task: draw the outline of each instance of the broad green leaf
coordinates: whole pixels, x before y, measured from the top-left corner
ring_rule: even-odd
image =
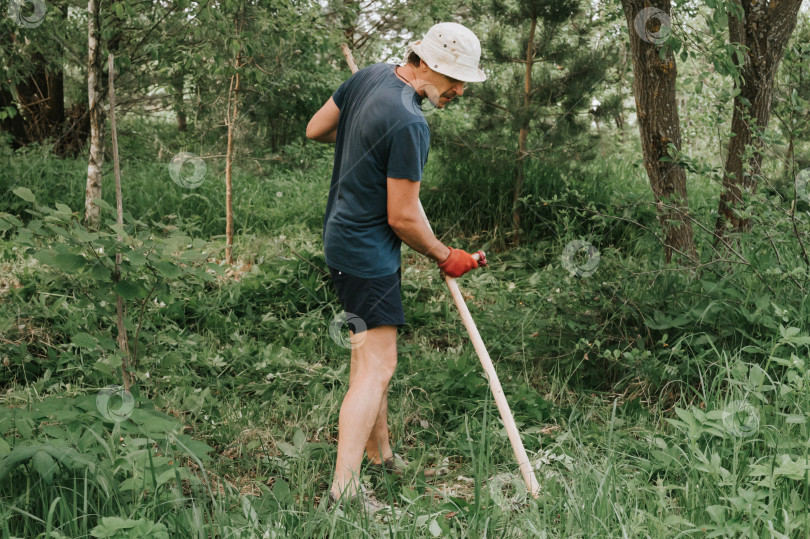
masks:
[[[98,341],[99,346],[103,349],[107,350],[112,351],[118,350],[118,345],[116,340],[107,336],[103,334],[99,334],[95,336]]]
[[[143,266],[146,262],[147,258],[144,254],[137,251],[130,251],[126,255],[130,263],[134,266]]]
[[[181,275],[181,271],[178,267],[171,263],[166,261],[163,261],[157,264],[157,269],[160,274],[169,279],[174,279]]]
[[[13,226],[20,227],[24,225],[19,219],[12,215],[7,213],[0,212],[0,231],[7,230]]]
[[[62,203],[57,202],[55,205],[56,208],[59,212],[67,214],[71,214],[72,212],[71,208],[68,206]]]
[[[298,451],[302,451],[306,443],[306,439],[305,435],[301,429],[297,429],[293,437],[293,445]]]
[[[175,439],[178,448],[195,456],[202,461],[211,460],[211,458],[207,453],[213,451],[213,448],[204,442],[194,439],[187,435],[176,435]]]
[[[706,507],[706,511],[715,523],[722,524],[726,519],[725,513],[726,509],[724,506],[716,505],[713,505]]]
[[[691,424],[695,422],[695,417],[690,411],[676,407],[675,409],[676,415],[686,422]]]
[[[52,457],[46,451],[38,451],[32,459],[32,466],[33,468],[45,483],[51,483],[54,474],[57,470],[58,466]]]
[[[112,213],[115,213],[116,211],[109,203],[100,198],[93,198],[92,201],[94,204]]]
[[[299,453],[295,447],[285,442],[277,442],[276,447],[281,450],[284,455],[288,457],[298,457]]]
[[[180,254],[179,259],[184,262],[195,262],[199,260],[204,260],[206,256],[202,254],[195,251],[185,251]]]
[[[796,480],[803,480],[810,469],[810,465],[807,458],[798,458],[794,462],[789,455],[783,454],[777,457],[778,466],[774,467],[772,463],[761,465],[760,464],[752,465],[750,469],[750,475],[775,479],[779,477],[785,477]]]
[[[72,337],[71,342],[80,348],[89,349],[95,349],[98,344],[97,340],[91,335],[87,333],[83,332],[79,332]]]
[[[123,299],[127,300],[136,298],[140,295],[141,289],[138,285],[130,281],[126,280],[123,280],[116,283],[115,287],[116,291]]]
[[[220,276],[225,276],[225,269],[221,266],[215,263],[211,262],[210,262],[206,264],[206,268]]]
[[[89,243],[95,241],[99,238],[99,233],[89,232],[82,228],[74,228],[73,232],[77,240],[81,242]]]
[[[693,527],[694,525],[689,521],[683,517],[679,515],[668,515],[664,520],[665,525],[674,527],[679,525],[683,525]]]
[[[179,478],[181,480],[185,480],[196,484],[201,482],[201,480],[190,472],[188,468],[181,467],[179,468],[171,468],[163,472],[157,476],[156,481],[158,487],[161,486],[167,482]]]
[[[51,264],[54,268],[70,273],[75,273],[88,262],[81,255],[69,254],[56,254],[53,258]]]
[[[106,376],[112,376],[114,373],[113,368],[103,359],[98,359],[93,365],[93,369],[101,373]]]
[[[94,279],[98,281],[112,281],[112,272],[110,268],[101,263],[95,263],[91,269],[91,273]]]
[[[751,365],[749,373],[749,382],[751,385],[751,387],[757,388],[763,384],[765,380],[766,374],[762,368],[757,365]]]
[[[20,436],[24,439],[31,439],[35,425],[31,413],[23,410],[18,410],[15,419],[15,425]]]
[[[785,328],[780,324],[780,332],[782,336],[786,341],[790,341],[794,337],[799,334],[800,328],[795,327],[791,327]]]
[[[16,235],[14,239],[15,243],[19,245],[25,245],[31,247],[35,247],[35,244],[33,240],[33,235],[31,231],[25,228],[17,228]]]
[[[127,478],[118,484],[118,490],[123,491],[121,492],[131,491],[143,488],[143,479],[135,476]],[[99,537],[111,537],[108,535],[96,535],[93,533],[94,536]]]
[[[25,200],[25,201],[33,203],[35,201],[35,197],[31,190],[25,187],[18,187],[13,190],[13,193],[17,196]]]
[[[8,432],[11,428],[14,419],[14,415],[11,409],[3,407],[0,407],[0,433],[4,433]],[[1,434],[0,438],[2,438]]]
[[[127,238],[130,236],[129,235],[126,230],[125,226],[120,225],[116,223],[114,224],[109,225],[112,230],[118,235],[122,238]]]
[[[167,415],[140,409],[137,406],[132,412],[130,419],[142,429],[145,433],[169,433],[173,431],[178,430],[182,427],[182,421]]]
[[[27,228],[33,232],[38,233],[42,232],[43,225],[43,221],[39,219],[32,219],[28,224]],[[35,213],[29,211],[29,213]]]
[[[289,484],[285,480],[278,478],[274,484],[272,491],[273,495],[280,504],[287,504],[293,502],[293,497],[290,490]]]
[[[91,536],[101,538],[124,537],[130,537],[129,533],[124,534],[121,530],[129,530],[135,527],[140,522],[132,519],[126,519],[118,517],[102,517],[101,524],[98,525],[91,530]]]
[[[103,360],[112,370],[120,368],[123,362],[123,356],[119,353],[113,353],[106,356]]]

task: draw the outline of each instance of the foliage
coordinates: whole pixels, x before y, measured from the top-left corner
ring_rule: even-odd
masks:
[[[87,246],[76,215],[58,205],[44,206],[59,175],[49,174],[34,194],[13,186],[14,213],[6,212],[2,258],[18,281],[0,299],[1,319],[9,321],[2,332],[4,407],[0,461],[10,468],[3,504],[4,535],[31,536],[50,528],[64,535],[115,535],[208,533],[305,537],[348,533],[360,526],[374,536],[394,532],[414,536],[471,536],[492,529],[505,536],[541,533],[563,536],[689,534],[706,527],[722,534],[745,528],[795,533],[806,486],[794,478],[807,456],[799,449],[808,410],[800,358],[806,356],[807,302],[761,250],[743,252],[753,262],[722,279],[708,270],[701,280],[662,270],[649,255],[658,243],[653,234],[627,220],[649,225],[655,221],[638,168],[590,168],[590,179],[533,182],[546,233],[520,249],[490,253],[490,270],[468,276],[460,283],[497,368],[526,445],[539,471],[544,494],[522,511],[513,510],[525,497],[483,375],[435,272],[413,253],[406,253],[403,292],[410,323],[402,333],[399,368],[390,393],[393,436],[399,451],[419,465],[402,480],[363,474],[376,493],[402,510],[389,522],[366,520],[358,514],[318,510],[333,464],[337,414],[348,376],[348,352],[330,339],[327,327],[340,308],[321,270],[318,210],[309,202],[327,190],[329,157],[307,154],[310,169],[281,164],[274,167],[286,197],[268,223],[284,224],[284,235],[238,236],[245,271],[224,279],[211,275],[211,245],[183,237],[200,233],[188,218],[205,207],[177,207],[177,225],[127,216],[122,246],[109,225]],[[114,424],[99,411],[98,388],[116,381],[108,257],[123,248],[125,279],[137,284],[140,295],[157,285],[144,313],[132,414]],[[477,240],[450,227],[454,216],[464,216],[441,177],[425,201],[439,231],[448,230],[463,246],[478,247]],[[568,274],[559,255],[567,242],[584,236],[599,248],[602,257],[595,274],[585,278]],[[132,207],[148,212],[167,191],[147,182]],[[450,480],[422,478],[417,467],[444,463],[454,469]],[[747,425],[740,402],[756,407],[760,425],[753,435],[733,436]],[[50,162],[36,153],[16,153],[20,166]],[[783,273],[800,259],[779,244]],[[128,299],[132,330],[144,296]],[[143,265],[133,265],[129,254],[152,248]],[[160,274],[159,262],[174,264],[183,275]],[[264,180],[248,175],[246,189],[256,193]],[[132,178],[157,177],[149,163]],[[568,193],[564,199],[546,198],[556,186]],[[770,227],[788,226],[774,211]],[[199,259],[185,260],[188,242]],[[98,304],[81,300],[83,292],[100,299]]]
[[[0,214],[2,229],[15,228],[13,239],[23,256],[29,255],[49,269],[28,285],[16,291],[23,299],[37,295],[37,287],[53,283],[56,289],[68,293],[52,304],[40,294],[41,317],[57,321],[57,327],[72,337],[69,349],[56,356],[53,349],[43,351],[53,363],[52,367],[68,362],[76,353],[92,362],[92,370],[110,377],[124,359],[111,333],[117,296],[122,297],[129,309],[124,321],[127,330],[133,332],[127,353],[131,362],[136,366],[142,337],[147,341],[153,337],[147,323],[146,332],[142,335],[148,305],[167,301],[176,308],[181,305],[178,301],[190,286],[204,286],[215,279],[211,274],[224,276],[224,270],[217,263],[207,261],[208,254],[201,249],[207,245],[201,240],[194,240],[170,224],[157,233],[143,222],[127,214],[123,228],[113,220],[114,209],[101,199],[97,201],[109,214],[105,229],[97,232],[88,231],[67,205],[57,202],[54,208],[36,205],[34,195],[27,187],[17,187],[13,193],[34,207],[25,210],[33,218],[25,225],[12,214]],[[22,365],[22,370],[14,375],[24,378],[38,375],[50,366],[36,362]],[[83,319],[61,315],[60,311],[70,304],[79,312],[87,312]],[[123,256],[120,271],[116,272],[115,257],[118,252]],[[28,355],[25,349],[21,359]]]
[[[392,1],[387,35],[370,37],[357,52],[363,63],[400,57],[405,40],[454,13],[482,36],[488,85],[471,88],[447,109],[428,116],[434,139],[421,193],[427,213],[441,239],[455,247],[487,250],[490,266],[459,281],[495,365],[543,489],[538,500],[528,499],[480,366],[433,264],[406,249],[402,290],[409,323],[400,333],[399,364],[389,395],[392,436],[397,450],[413,463],[400,479],[362,470],[363,482],[398,511],[388,519],[370,519],[349,509],[325,510],[323,499],[334,466],[338,411],[349,377],[349,351],[330,337],[329,327],[341,310],[325,272],[319,237],[331,170],[331,148],[302,141],[305,122],[347,74],[336,44],[347,37],[328,18],[336,9],[359,41],[373,19],[346,3],[250,2],[147,4],[124,2],[104,15],[122,21],[117,51],[123,117],[119,125],[126,216],[123,229],[112,218],[112,189],[104,191],[104,227],[91,233],[80,222],[86,161],[58,158],[44,145],[0,149],[0,335],[0,528],[4,537],[188,537],[459,536],[545,537],[796,536],[808,529],[808,352],[808,200],[776,180],[741,209],[756,222],[750,234],[734,238],[725,260],[714,259],[712,224],[729,121],[735,50],[718,37],[733,2],[681,3],[675,9],[684,131],[696,145],[673,156],[687,171],[701,266],[689,272],[662,264],[660,230],[629,114],[626,128],[605,121],[631,108],[627,71],[620,65],[623,23],[609,6],[544,2],[442,3],[406,11]],[[531,4],[548,16],[535,79],[544,98],[535,101],[523,199],[525,240],[521,248],[503,249],[510,218],[515,149],[512,140],[521,66],[506,67],[497,58],[524,52],[525,8]],[[766,169],[775,178],[784,171],[776,150],[794,136],[796,166],[806,159],[803,35],[798,33],[780,69],[774,111],[785,121],[772,125]],[[234,194],[239,258],[231,268],[220,265],[223,100],[240,50],[245,64]],[[181,149],[206,156],[206,180],[193,192],[170,182],[165,165]],[[114,340],[115,292],[123,296],[135,376],[131,396],[117,387],[122,356]],[[180,73],[190,128],[184,133],[139,100],[149,87],[172,108]],[[588,241],[601,256],[593,274],[573,273],[562,253],[573,241]],[[80,96],[83,41],[67,34],[63,41],[70,92]],[[29,48],[57,48],[60,25],[28,31]],[[451,476],[431,479],[420,471],[427,466],[447,466]],[[111,272],[117,251],[124,257],[120,281]],[[67,24],[78,32],[83,24],[80,10]],[[495,7],[518,18],[491,16]],[[236,14],[246,22],[236,37]]]

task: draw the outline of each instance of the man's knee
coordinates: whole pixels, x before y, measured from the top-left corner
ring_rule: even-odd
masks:
[[[359,369],[366,375],[373,375],[377,379],[387,384],[396,369],[397,361],[396,338],[396,326],[381,326],[366,331],[367,335],[362,344],[354,350]]]
[[[380,351],[368,350],[366,354],[359,354],[358,373],[365,377],[371,377],[383,383],[387,384],[393,375],[397,365],[397,357],[395,351],[392,353],[384,353]]]

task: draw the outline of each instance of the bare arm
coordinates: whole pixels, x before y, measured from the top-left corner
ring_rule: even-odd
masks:
[[[397,236],[405,243],[418,252],[431,258],[438,263],[444,262],[450,254],[449,248],[440,242],[430,230],[423,219],[419,210],[419,190],[421,182],[404,179],[387,178],[387,203],[388,221]]]
[[[312,118],[308,124],[306,131],[306,136],[311,139],[319,142],[330,143],[335,143],[339,116],[339,109],[331,97]]]

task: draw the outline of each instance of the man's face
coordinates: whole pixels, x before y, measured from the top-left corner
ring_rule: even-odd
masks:
[[[444,108],[447,103],[456,97],[463,95],[466,83],[439,73],[424,66],[424,71],[423,76],[425,84],[425,94],[436,107],[440,109]]]
[[[458,96],[462,95],[465,88],[465,82],[436,73],[445,81],[446,90],[441,91],[442,87],[439,87],[440,93],[440,98],[437,107],[442,109],[446,104],[446,103]]]

